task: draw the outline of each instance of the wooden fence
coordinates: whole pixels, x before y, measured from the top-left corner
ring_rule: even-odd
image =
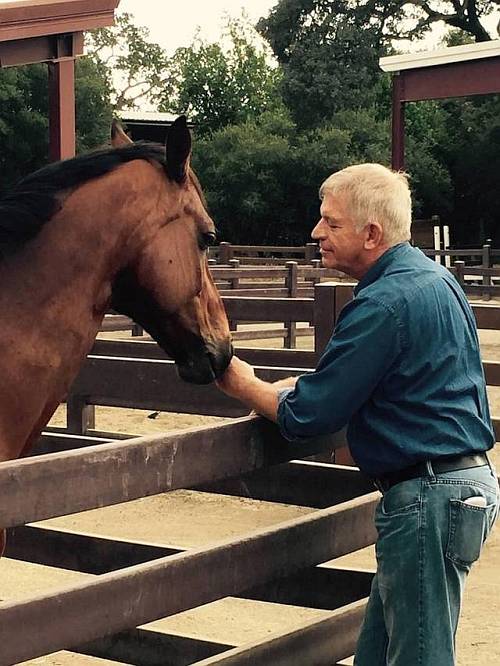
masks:
[[[375,542],[373,515],[378,496],[356,469],[296,459],[345,446],[343,434],[293,445],[282,440],[275,426],[258,417],[245,417],[236,421],[159,436],[110,441],[110,436],[79,436],[59,431],[45,432],[35,457],[0,464],[0,524],[10,528],[7,556],[98,574],[90,580],[16,603],[0,604],[0,665],[13,664],[64,648],[104,658],[175,666],[221,664],[240,666],[251,663],[294,666],[331,664],[352,654],[370,586],[370,574],[336,569],[321,563]],[[253,498],[315,507],[311,514],[242,536],[188,551],[64,531],[25,524],[185,487],[227,493],[227,479],[243,477]],[[243,414],[243,407],[211,387],[189,387],[176,378],[174,367],[154,342],[99,340],[73,387],[68,407],[78,402],[80,431],[86,428],[85,413],[93,404],[185,411],[232,415]],[[229,595],[320,608],[330,612],[325,619],[304,622],[297,630],[241,647],[161,633],[140,625]],[[340,308],[350,296],[348,285],[316,284],[315,299],[268,299],[224,297],[231,317],[309,321],[315,324],[316,350],[239,350],[255,364],[264,361],[256,372],[269,381],[310,370],[329,337]],[[500,328],[500,307],[474,305],[478,328]],[[500,363],[485,363],[487,383],[500,386]],[[495,419],[496,434],[500,438],[500,421]]]
[[[298,449],[282,441],[275,427],[256,417],[248,417],[235,422],[166,435],[93,445],[89,439],[82,448],[0,464],[0,524],[14,528],[9,535],[7,556],[100,573],[90,580],[15,603],[0,604],[0,664],[13,664],[64,648],[107,658],[131,660],[176,666],[193,663],[268,664],[330,664],[351,654],[369,590],[370,576],[317,565],[374,542],[373,516],[377,495],[355,470],[339,470],[334,466],[301,463],[304,469],[297,470],[298,463],[283,462],[297,457]],[[331,488],[326,500],[337,504],[238,538],[227,539],[207,547],[183,551],[45,528],[41,526],[21,527],[28,522],[112,504],[179,488],[203,487],[229,477],[251,474],[256,487],[268,488],[270,480],[276,501],[290,500],[289,479],[301,478],[297,497],[324,507],[320,488]],[[304,622],[299,630],[242,648],[163,634],[138,626],[232,594],[244,597],[293,604],[305,604],[331,611],[325,619]],[[310,453],[336,444],[326,439],[308,443]],[[157,653],[140,657],[141,651],[153,644]],[[280,488],[286,490],[280,499]]]

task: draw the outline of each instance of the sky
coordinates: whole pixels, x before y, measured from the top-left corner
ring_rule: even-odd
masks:
[[[200,27],[202,36],[211,41],[219,39],[224,13],[237,18],[244,9],[254,24],[261,16],[267,16],[270,10],[277,4],[278,0],[179,0],[175,2],[167,2],[163,0],[121,0],[119,9],[133,14],[137,25],[143,25],[149,28],[152,41],[158,43],[170,53],[180,46],[189,46],[198,26]],[[428,49],[437,48],[442,29],[437,28],[425,41],[424,48]],[[495,28],[500,17],[500,11],[496,11],[484,21],[491,34],[495,36]],[[409,50],[421,50],[423,46],[414,44],[408,44]]]
[[[267,15],[272,7],[277,4],[277,0],[182,0],[175,2],[167,2],[163,0],[121,0],[118,10],[133,14],[135,18],[135,25],[145,25],[150,31],[151,39],[171,53],[179,46],[189,46],[198,26],[200,27],[202,36],[211,41],[215,41],[219,38],[224,14],[228,14],[233,17],[241,16],[243,9],[254,24],[261,17]]]

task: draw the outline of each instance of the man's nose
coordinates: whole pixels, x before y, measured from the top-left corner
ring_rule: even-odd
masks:
[[[316,224],[311,233],[311,236],[313,240],[320,240],[324,235],[322,232],[322,220],[320,219]]]

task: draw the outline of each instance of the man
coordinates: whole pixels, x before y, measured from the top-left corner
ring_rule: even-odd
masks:
[[[218,384],[224,392],[241,400],[257,412],[278,423],[283,434],[290,440],[334,432],[346,425],[351,454],[362,471],[371,476],[383,496],[376,511],[377,543],[377,569],[355,659],[356,666],[452,666],[455,662],[454,642],[464,583],[471,564],[477,559],[498,512],[498,484],[485,453],[494,443],[474,317],[463,292],[450,273],[410,245],[411,199],[406,176],[376,164],[355,165],[331,175],[320,188],[321,216],[311,235],[319,244],[324,267],[340,269],[358,280],[353,301],[342,310],[332,337],[314,373],[273,385],[257,379],[249,365],[235,358]]]

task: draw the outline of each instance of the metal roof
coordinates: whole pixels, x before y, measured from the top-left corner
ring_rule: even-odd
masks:
[[[387,72],[391,72],[456,63],[500,56],[500,40],[489,41],[439,49],[431,51],[426,51],[407,54],[383,57],[379,59],[379,64],[382,70]]]
[[[125,122],[127,122],[165,123],[170,124],[176,121],[177,115],[163,112],[153,112],[137,110],[121,110],[120,115],[121,119]]]

